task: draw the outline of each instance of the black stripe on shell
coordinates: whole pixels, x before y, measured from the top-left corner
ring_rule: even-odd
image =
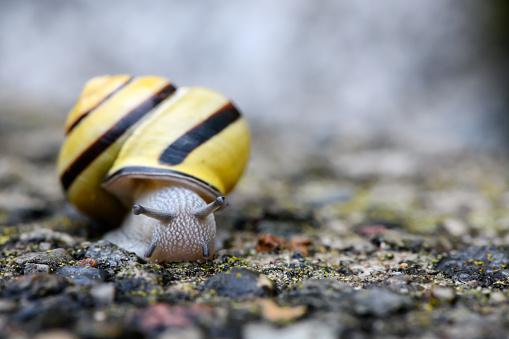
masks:
[[[70,186],[83,170],[88,166],[104,151],[111,145],[131,127],[142,118],[145,114],[149,112],[174,92],[177,89],[171,85],[167,85],[158,92],[127,114],[98,139],[87,148],[63,173],[61,177],[61,181],[64,188],[67,191]]]
[[[174,166],[182,163],[191,152],[226,128],[240,117],[240,112],[230,103],[225,106],[210,116],[205,120],[187,132],[175,141],[162,152],[159,158],[159,163],[165,165]]]
[[[121,84],[119,87],[109,94],[99,102],[93,107],[86,111],[82,113],[80,117],[74,121],[72,125],[67,129],[65,134],[68,135],[85,117],[91,113],[110,98],[121,90],[128,84],[132,81],[133,77],[131,77],[127,79],[125,83]]]

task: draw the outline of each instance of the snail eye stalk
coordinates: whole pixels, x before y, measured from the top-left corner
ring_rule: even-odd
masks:
[[[211,203],[207,205],[197,209],[192,212],[191,213],[196,217],[200,219],[206,218],[206,217],[222,207],[226,206],[227,203],[225,197],[221,196],[221,197],[216,198],[216,200]]]
[[[203,255],[205,258],[209,257],[209,248],[208,244],[204,243],[203,246]]]
[[[132,213],[135,215],[144,215],[151,218],[158,220],[165,224],[168,224],[171,220],[175,218],[176,214],[172,212],[167,212],[159,210],[148,208],[141,205],[134,205],[132,209]]]
[[[144,257],[148,258],[151,257],[157,246],[157,243],[154,236],[152,239],[152,242],[149,247],[146,251],[144,255]]]

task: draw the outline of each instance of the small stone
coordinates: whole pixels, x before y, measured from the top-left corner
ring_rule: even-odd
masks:
[[[393,291],[402,293],[403,292],[408,292],[409,290],[410,277],[407,275],[401,274],[403,275],[398,275],[392,276],[387,279],[384,284],[388,288]]]
[[[116,338],[131,337],[125,334],[125,330],[119,322],[115,321],[91,321],[88,319],[81,319],[78,323],[74,328],[75,333],[81,338]],[[134,337],[140,337],[139,335]]]
[[[466,235],[468,232],[468,227],[465,223],[461,221],[456,219],[448,218],[443,221],[443,227],[448,234],[454,237],[460,237]]]
[[[185,328],[170,328],[166,330],[157,337],[159,339],[180,339],[184,338],[189,339],[201,339],[206,337],[202,334],[202,333],[198,327],[187,327]]]
[[[5,300],[1,300],[0,298],[0,313],[9,312],[15,311],[17,307],[17,303],[13,301]]]
[[[138,310],[135,318],[135,322],[144,332],[149,333],[152,331],[163,328],[172,327],[188,327],[199,322],[200,319],[210,318],[213,314],[213,308],[206,305],[196,304],[187,306],[179,305],[170,306],[170,305],[162,303],[157,303],[146,308]]]
[[[34,339],[77,339],[78,337],[74,334],[68,331],[60,329],[53,329],[55,330],[51,330],[40,333],[35,336]]]
[[[8,298],[33,300],[61,293],[64,289],[70,285],[69,281],[61,277],[49,274],[44,275],[42,274],[34,274],[36,275],[21,276],[11,280],[9,282],[2,291],[2,296]]]
[[[436,287],[432,289],[432,294],[434,298],[441,301],[452,302],[456,297],[456,293],[455,289],[447,287]]]
[[[49,266],[44,264],[36,264],[30,263],[25,265],[24,273],[25,275],[44,274],[48,274],[49,272]]]
[[[362,242],[358,242],[354,243],[352,249],[354,253],[359,254],[369,254],[373,253],[376,249],[376,248],[371,242],[365,241],[360,241]]]
[[[53,269],[63,265],[67,264],[73,260],[72,256],[69,255],[67,251],[61,248],[56,249],[44,252],[28,253],[13,259],[15,263],[22,267],[27,263],[43,264],[48,265]]]
[[[323,278],[325,279],[306,279],[301,282],[303,288],[311,290],[322,291],[332,291],[351,292],[352,288],[348,285],[335,279]]]
[[[91,258],[97,261],[98,267],[104,270],[113,269],[117,269],[130,263],[137,263],[138,260],[135,254],[131,253],[119,248],[111,243],[105,240],[101,240],[93,243],[86,249],[85,258]]]
[[[114,279],[116,296],[117,301],[126,301],[140,305],[144,305],[159,300],[159,296],[163,294],[163,278],[160,265],[154,264],[147,264],[143,266],[131,263],[124,267],[116,274]]]
[[[41,242],[41,245],[45,246],[50,245],[51,247],[51,242],[56,243],[60,243],[66,245],[72,246],[75,244],[75,240],[68,234],[61,232],[54,231],[46,228],[41,228],[33,231],[20,234],[20,240],[25,241],[31,241],[38,240],[43,239],[44,245]]]
[[[105,272],[99,269],[90,267],[80,266],[65,266],[58,268],[55,272],[55,274],[68,279],[76,285],[85,286],[94,285],[99,283],[105,280],[106,276]]]
[[[383,225],[366,225],[358,228],[357,231],[360,235],[371,237],[378,236],[382,234],[387,231],[387,227]]]
[[[360,316],[373,315],[377,317],[384,318],[392,314],[411,307],[411,298],[397,294],[381,288],[374,288],[369,290],[358,291],[351,296],[348,305],[354,313]]]
[[[374,274],[378,274],[382,273],[386,271],[386,267],[379,263],[364,263],[360,264],[353,264],[347,267],[356,274],[358,278],[366,277],[371,275]]]
[[[260,275],[259,279],[258,280],[257,287],[261,289],[265,289],[269,291],[271,291],[273,286],[273,282],[268,278],[264,275]]]
[[[43,252],[50,250],[52,245],[51,244],[51,243],[44,241],[40,243],[39,244],[39,250]]]
[[[506,268],[509,264],[509,246],[472,246],[461,252],[444,256],[436,265],[436,269],[443,272],[445,276],[449,277],[456,281],[463,282],[473,281],[486,282],[491,285],[499,284],[496,281],[506,280],[509,274]]]
[[[256,296],[265,296],[271,293],[273,283],[265,275],[243,268],[235,268],[227,272],[219,274],[211,278],[205,283],[204,288],[207,290],[214,290],[218,294],[226,297],[235,298],[249,296],[251,297]]]
[[[503,293],[501,292],[494,292],[490,294],[490,301],[492,301],[494,303],[499,304],[504,302],[507,300],[507,296]]]
[[[300,252],[294,252],[291,257],[291,259],[301,260],[305,260],[305,259]]]
[[[102,305],[107,305],[111,304],[114,300],[115,296],[115,285],[112,283],[102,283],[104,284],[99,284],[91,288],[89,293],[97,304]]]
[[[317,321],[309,320],[301,322],[282,328],[270,325],[257,323],[250,323],[243,328],[243,333],[242,337],[248,339],[300,339],[313,338],[328,339],[337,338],[336,328]]]

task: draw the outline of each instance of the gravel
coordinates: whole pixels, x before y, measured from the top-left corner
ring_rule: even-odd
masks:
[[[9,154],[4,159],[15,159],[12,165],[0,160],[0,181],[6,185],[0,191],[0,295],[0,338],[108,338],[140,337],[155,338],[202,337],[247,338],[310,338],[404,338],[437,337],[460,338],[504,337],[508,330],[509,242],[509,160],[499,155],[469,152],[438,155],[421,154],[395,147],[333,145],[321,148],[319,154],[300,154],[290,166],[264,169],[259,160],[268,167],[277,150],[258,144],[253,155],[255,172],[249,171],[229,199],[231,205],[218,213],[218,250],[213,260],[199,263],[151,263],[100,239],[102,228],[75,211],[58,191],[24,178],[38,170],[41,183],[56,183],[52,156],[37,159]],[[271,145],[271,137],[254,133],[253,140]]]

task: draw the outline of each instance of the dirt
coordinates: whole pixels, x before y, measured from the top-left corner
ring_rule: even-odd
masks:
[[[218,214],[217,249],[214,260],[201,263],[151,263],[101,240],[102,227],[79,213],[65,201],[56,176],[54,164],[62,134],[55,124],[63,124],[62,116],[38,124],[36,137],[29,135],[35,129],[11,118],[2,120],[0,164],[0,249],[2,253],[0,269],[0,338],[26,338],[125,337],[171,338],[180,336],[193,337],[256,338],[261,337],[382,338],[461,338],[504,337],[508,330],[509,238],[509,163],[507,157],[497,152],[454,151],[440,152],[420,151],[400,145],[358,142],[354,140],[306,141],[259,126],[253,130],[253,150],[250,167],[229,200],[230,205]],[[13,142],[27,136],[22,145]]]

